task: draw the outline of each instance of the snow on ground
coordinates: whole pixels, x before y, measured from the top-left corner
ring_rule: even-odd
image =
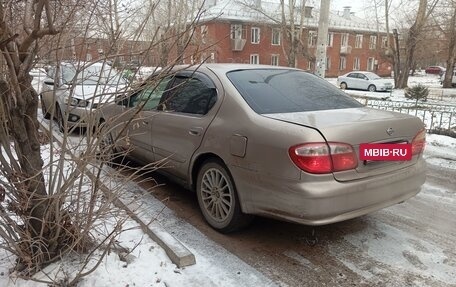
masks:
[[[431,164],[450,169],[454,171],[456,176],[456,138],[454,138],[438,135],[428,134],[427,139],[425,157],[427,162]]]

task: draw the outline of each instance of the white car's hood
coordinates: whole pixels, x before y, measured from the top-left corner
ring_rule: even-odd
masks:
[[[92,101],[95,103],[106,102],[110,102],[114,101],[116,95],[125,92],[126,86],[124,85],[113,86],[109,85],[74,85],[73,96],[74,98]]]

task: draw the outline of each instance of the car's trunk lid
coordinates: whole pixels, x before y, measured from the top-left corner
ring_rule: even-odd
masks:
[[[357,108],[329,110],[309,112],[269,114],[263,116],[271,118],[317,129],[328,142],[341,142],[351,144],[355,150],[359,159],[359,145],[362,143],[411,143],[414,137],[423,127],[423,123],[417,118],[409,115],[392,112],[362,107]],[[357,170],[353,170],[334,173],[334,177],[340,181],[348,181],[377,175],[397,170],[416,163],[417,159],[415,156],[411,161],[374,161],[372,162],[359,160]],[[392,133],[390,136],[387,130]]]

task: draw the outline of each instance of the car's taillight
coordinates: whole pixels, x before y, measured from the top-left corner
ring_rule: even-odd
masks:
[[[427,130],[423,129],[416,134],[412,141],[412,155],[416,155],[421,153],[424,151],[426,139],[426,131]]]
[[[304,171],[316,174],[321,174],[353,169],[356,168],[358,163],[356,155],[352,146],[344,143],[330,142],[328,143],[320,142],[318,143],[309,143],[293,146],[289,148],[289,154],[294,164]]]

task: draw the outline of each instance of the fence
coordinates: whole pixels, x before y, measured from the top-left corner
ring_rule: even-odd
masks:
[[[442,134],[456,137],[456,105],[451,105],[429,104],[421,102],[416,103],[414,102],[392,101],[388,100],[381,100],[365,98],[353,97],[366,106],[378,109],[398,112],[413,115],[419,117],[424,123],[428,132],[431,133]]]

